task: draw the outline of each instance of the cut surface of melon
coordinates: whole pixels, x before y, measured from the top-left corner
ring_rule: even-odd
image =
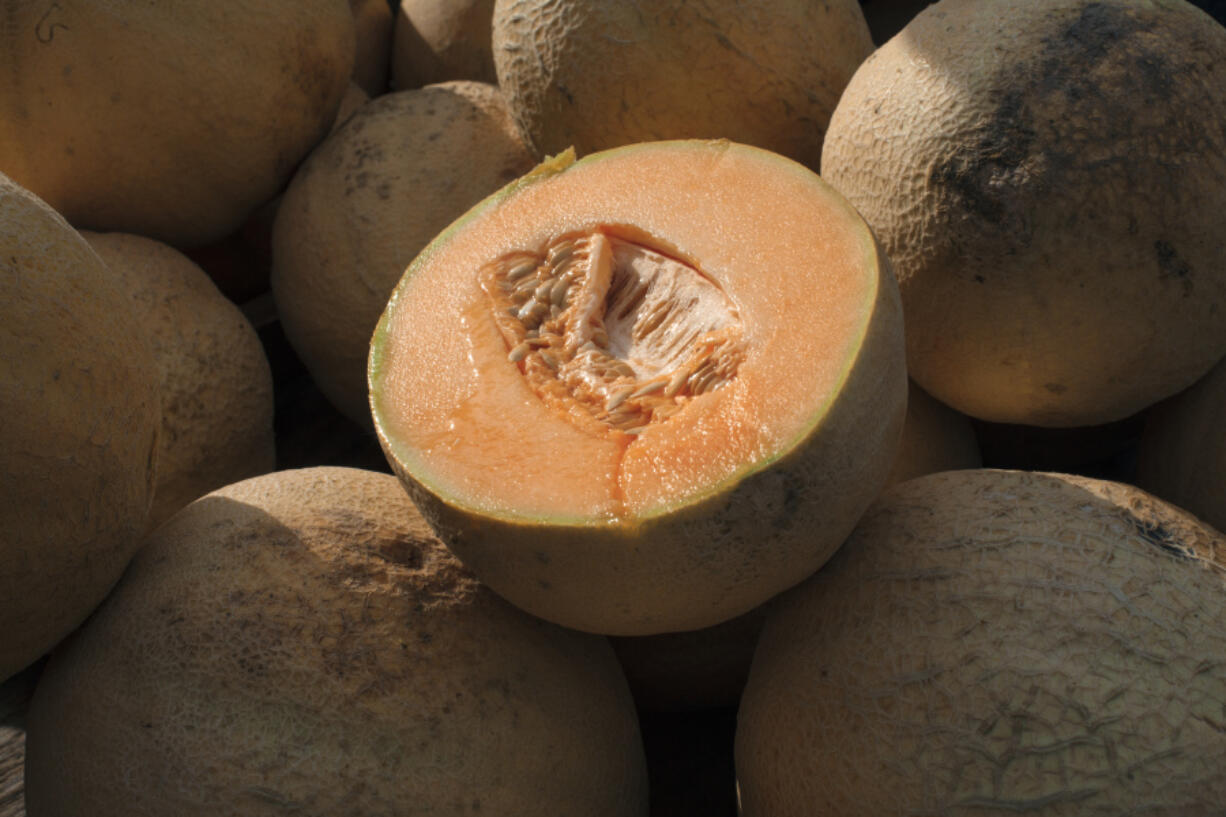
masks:
[[[507,556],[519,542],[535,553],[542,572],[513,581],[547,590],[572,581],[557,561],[569,561],[615,600],[619,582],[635,595],[643,583],[675,584],[681,572],[718,594],[737,588],[727,605],[705,601],[682,623],[663,615],[649,630],[706,626],[748,609],[811,572],[825,560],[884,482],[901,426],[906,387],[896,286],[871,232],[851,207],[812,172],[776,154],[724,141],[645,143],[592,155],[579,163],[565,153],[486,200],[446,230],[412,263],[388,305],[372,342],[370,371],[373,417],[385,450],[410,491],[456,551],[497,591],[514,597],[472,559],[473,550],[503,553],[495,570],[519,571]],[[582,623],[528,606],[531,611],[569,626],[612,632],[595,619]],[[636,618],[649,607],[621,599],[617,616]]]
[[[864,331],[872,301],[862,270],[873,265],[874,248],[840,222],[838,212],[813,212],[809,180],[798,174],[763,175],[760,156],[713,147],[690,155],[674,146],[645,157],[613,155],[583,174],[561,174],[523,189],[501,209],[456,235],[397,295],[396,311],[414,317],[393,323],[383,341],[384,420],[432,485],[488,513],[592,522],[633,519],[701,495],[753,463],[778,456],[810,426],[822,407],[816,397],[836,391]],[[739,221],[712,226],[699,215],[706,209],[728,210]],[[676,185],[649,184],[660,176],[675,178]],[[775,236],[760,234],[760,222],[770,222]]]

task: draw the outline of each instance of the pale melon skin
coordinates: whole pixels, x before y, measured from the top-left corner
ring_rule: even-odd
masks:
[[[272,372],[258,335],[239,308],[223,296],[204,271],[176,249],[150,238],[120,233],[96,233],[85,231],[81,234],[119,280],[132,299],[142,324],[149,329],[161,383],[162,425],[159,437],[158,472],[148,529],[156,527],[188,503],[213,490],[276,468]]]
[[[767,617],[770,601],[742,615],[715,626],[692,631],[640,637],[614,637],[610,639],[621,663],[640,710],[677,711],[736,705],[745,686],[758,636]],[[885,487],[929,473],[981,467],[983,461],[969,419],[932,398],[912,383],[908,384],[906,415],[901,440]]]
[[[160,415],[158,374],[150,341],[120,283],[77,232],[39,198],[0,173],[0,404],[4,407],[0,429],[0,655],[0,681],[9,677],[41,656],[79,624],[104,597],[137,548],[149,511],[154,486]]]
[[[326,134],[354,65],[355,23],[347,0],[296,0],[249,3],[236,0],[175,0],[153,3],[124,0],[96,3],[63,0],[9,4],[0,34],[0,74],[8,78],[0,87],[0,169],[41,197],[78,228],[139,233],[179,247],[202,246],[233,232],[254,208],[271,197],[285,184],[297,163]]]
[[[1099,425],[1127,417],[1193,383],[1226,352],[1226,246],[1219,237],[1226,200],[1226,86],[1215,73],[1226,57],[1226,29],[1183,0],[943,0],[922,12],[860,67],[833,115],[822,157],[822,176],[851,200],[878,234],[895,266],[906,310],[909,372],[916,382],[944,403],[980,420],[1050,427]]]
[[[497,87],[459,80],[421,89],[384,94],[358,109],[298,170],[280,205],[273,227],[272,289],[284,331],[324,395],[352,421],[368,427],[371,423],[366,384],[366,367],[370,338],[388,299],[410,261],[446,226],[483,198],[531,168],[535,162],[511,120]]]
[[[395,19],[391,64],[392,84],[395,89],[403,90],[440,82],[464,79],[496,84],[497,80],[491,43],[494,0],[400,0]]]
[[[1192,387],[1153,408],[1148,414],[1138,444],[1137,485],[1191,512],[1222,531],[1226,531],[1226,435],[1223,431],[1223,423],[1226,419],[1226,360],[1222,360]]]
[[[817,170],[825,130],[843,88],[874,46],[857,0],[764,0],[748,5],[732,0],[696,3],[679,0],[644,4],[581,0],[495,0],[492,40],[498,83],[504,89],[514,115],[538,154],[554,154],[573,146],[580,156],[600,150],[643,141],[691,138],[724,138],[779,152]]]
[[[1226,690],[1226,538],[1197,519],[1131,486],[1065,475],[980,469],[931,475],[899,484],[882,496],[828,566],[777,602],[763,631],[737,718],[736,761],[744,817],[836,814],[842,817],[954,814],[978,817],[1021,812],[1043,817],[1117,817],[1122,814],[1194,817],[1218,816],[1226,799],[1226,732],[1222,725]]]
[[[646,816],[647,808],[645,761],[632,701],[607,640],[563,630],[519,612],[479,584],[431,534],[392,475],[351,469],[314,468],[265,475],[216,491],[189,506],[153,534],[108,602],[50,661],[36,689],[27,721],[27,798],[30,814],[159,817],[282,815],[291,811],[318,816],[433,814]]]
[[[391,466],[434,530],[480,579],[517,606],[537,616],[577,630],[616,636],[642,636],[712,627],[747,612],[813,573],[831,556],[884,485],[894,461],[905,418],[907,393],[901,305],[890,263],[868,228],[841,198],[801,166],[778,155],[721,140],[693,140],[629,146],[584,158],[579,165],[642,150],[746,151],[778,166],[779,172],[810,175],[832,211],[854,216],[847,229],[857,231],[866,251],[865,322],[859,346],[850,357],[841,387],[822,413],[823,395],[814,395],[814,424],[769,462],[744,463],[745,471],[687,504],[665,507],[655,515],[607,524],[502,517],[473,510],[464,497],[446,496],[405,465],[379,413],[396,409],[381,400],[383,347],[388,343],[398,301],[394,293],[370,344],[369,383],[376,433]],[[399,288],[412,279],[416,264],[428,264],[435,248],[527,186],[576,166],[572,155],[556,157],[484,200],[437,237],[407,270]]]

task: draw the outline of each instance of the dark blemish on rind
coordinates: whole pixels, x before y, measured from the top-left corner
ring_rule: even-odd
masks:
[[[986,279],[982,274],[977,274],[973,276],[973,280],[978,283],[984,283]]]
[[[1160,280],[1166,280],[1174,278],[1180,281],[1184,296],[1187,297],[1191,295],[1193,290],[1192,270],[1189,264],[1179,256],[1174,247],[1167,241],[1159,240],[1154,242],[1154,247],[1160,272]]]
[[[379,199],[385,201],[391,198],[391,184],[385,181],[378,184],[375,189],[376,194]]]
[[[1058,383],[1048,383],[1043,386],[1050,393],[1058,395],[1065,393],[1068,389],[1065,385]]]
[[[1101,61],[1117,48],[1120,40],[1142,30],[1148,30],[1151,26],[1124,12],[1119,7],[1097,2],[1086,4],[1076,20],[1066,28],[1063,35],[1065,40],[1073,44],[1077,51],[1095,61]]]
[[[422,551],[419,545],[412,540],[393,540],[380,545],[376,555],[385,560],[412,570],[420,570],[424,561]]]
[[[543,590],[550,590],[552,587],[551,583],[547,581],[542,579],[538,579],[537,582],[539,587]]]
[[[995,112],[977,133],[976,142],[935,164],[930,174],[930,183],[944,190],[956,200],[961,210],[983,221],[1008,231],[1012,235],[1011,243],[1029,244],[1030,230],[1029,220],[1017,205],[1015,193],[1019,169],[1029,160],[1036,137],[1036,132],[1022,93],[1012,92],[1004,95]]]
[[[573,94],[564,86],[558,83],[556,86],[559,92],[563,95],[569,105],[575,105]]]
[[[1174,556],[1185,559],[1196,559],[1195,551],[1178,540],[1162,525],[1133,517],[1130,521],[1139,534],[1147,541]]]
[[[542,564],[549,564],[551,560],[550,556],[544,552],[539,551],[535,553],[535,557],[538,562]]]
[[[1162,277],[1178,276],[1182,278],[1188,276],[1191,272],[1191,268],[1184,260],[1179,257],[1174,248],[1169,242],[1159,240],[1153,243],[1159,266],[1162,271]]]

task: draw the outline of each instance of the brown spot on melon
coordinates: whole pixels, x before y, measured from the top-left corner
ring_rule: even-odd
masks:
[[[822,175],[851,200],[878,233],[897,270],[907,316],[909,373],[932,395],[968,415],[991,422],[1050,427],[1091,426],[1121,420],[1191,384],[1226,352],[1226,324],[1218,318],[1226,297],[1226,246],[1216,238],[1218,214],[1226,208],[1226,87],[1216,75],[1226,55],[1226,30],[1187,3],[1139,4],[1122,0],[977,3],[972,0],[942,0],[924,10],[859,68],[832,117],[822,159]]]
[[[193,503],[155,532],[105,605],[50,661],[35,693],[28,718],[27,795],[31,813],[107,817],[145,813],[192,815],[346,814],[467,813],[476,800],[490,814],[576,814],[594,817],[644,817],[648,803],[643,749],[629,692],[606,640],[563,630],[515,609],[477,582],[430,532],[393,476],[349,469],[320,468],[279,472],[228,486]]]

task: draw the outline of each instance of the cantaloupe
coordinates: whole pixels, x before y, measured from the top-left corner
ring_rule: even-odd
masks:
[[[653,711],[680,711],[736,705],[744,688],[757,640],[767,614],[768,602],[742,615],[711,627],[691,631],[634,637],[614,637],[610,640],[626,674],[639,709]],[[910,382],[904,426],[896,457],[885,486],[938,471],[977,468],[983,464],[970,420],[943,405]]]
[[[220,293],[204,271],[178,251],[156,240],[130,234],[82,232],[83,236],[130,295],[140,323],[148,329],[160,379],[161,411],[157,477],[148,527],[156,527],[189,502],[213,490],[245,478],[272,471],[275,466],[273,383],[270,367],[259,338],[241,311]]]
[[[160,415],[158,374],[148,334],[119,282],[77,232],[38,197],[0,173],[0,480],[0,681],[36,660],[83,620],[117,580],[140,542],[153,492]]]
[[[817,170],[824,132],[843,88],[874,46],[857,0],[761,0],[748,4],[734,0],[669,0],[647,4],[594,0],[496,0],[491,39],[498,81],[530,143],[540,154],[553,154],[573,146],[579,155],[636,142],[685,138],[725,138],[780,152]]]
[[[898,274],[906,314],[909,373],[933,397],[969,415],[986,421],[1052,427],[1100,425],[1127,417],[1195,382],[1226,352],[1226,245],[1219,236],[1226,199],[1226,87],[1218,73],[1226,58],[1226,29],[1183,0],[942,0],[923,11],[860,67],[838,104],[823,149],[821,173],[859,209],[879,236]]]
[[[395,21],[391,62],[393,89],[403,90],[454,80],[471,80],[493,84],[497,82],[491,43],[494,0],[399,0]]]
[[[810,574],[831,554],[884,483],[899,443],[906,398],[900,315],[893,275],[870,230],[845,200],[800,164],[758,148],[718,140],[646,143],[574,160],[573,152],[554,158],[469,211],[417,256],[393,294],[371,343],[370,384],[374,423],[389,459],[444,540],[492,588],[529,612],[574,628],[625,636],[707,627],[744,612]]]
[[[27,722],[26,796],[31,816],[64,817],[324,815],[487,814],[513,817],[564,814],[580,817],[646,817],[647,797],[643,748],[629,691],[605,639],[563,630],[522,613],[480,585],[432,535],[393,476],[352,469],[316,468],[277,472],[227,487],[198,500],[155,531],[114,593],[88,624],[52,656],[35,692]]]
[[[1153,408],[1148,414],[1137,444],[1137,484],[1200,517],[1222,531],[1226,531],[1226,434],[1222,428],[1226,418],[1226,359],[1193,386]]]
[[[471,206],[531,168],[535,162],[508,113],[500,91],[490,84],[460,81],[383,95],[360,108],[348,121],[319,146],[297,172],[279,208],[273,225],[271,286],[284,331],[321,390],[347,417],[365,426],[371,425],[365,374],[371,334],[392,291],[410,261],[439,232]]]
[[[202,246],[232,232],[256,206],[275,195],[310,148],[327,132],[354,64],[354,20],[347,0],[265,0],[256,4],[234,0],[176,0],[156,3],[116,0],[107,3],[27,2],[7,5],[0,35],[0,170],[48,202],[77,228],[145,234],[176,246]]]
[[[1115,817],[1127,813],[1165,817],[1213,817],[1226,800],[1226,538],[1183,511],[1125,484],[1044,473],[970,470],[921,477],[888,490],[825,569],[772,604],[739,710],[735,757],[744,817],[946,815],[981,817],[1022,813],[1045,817]]]

